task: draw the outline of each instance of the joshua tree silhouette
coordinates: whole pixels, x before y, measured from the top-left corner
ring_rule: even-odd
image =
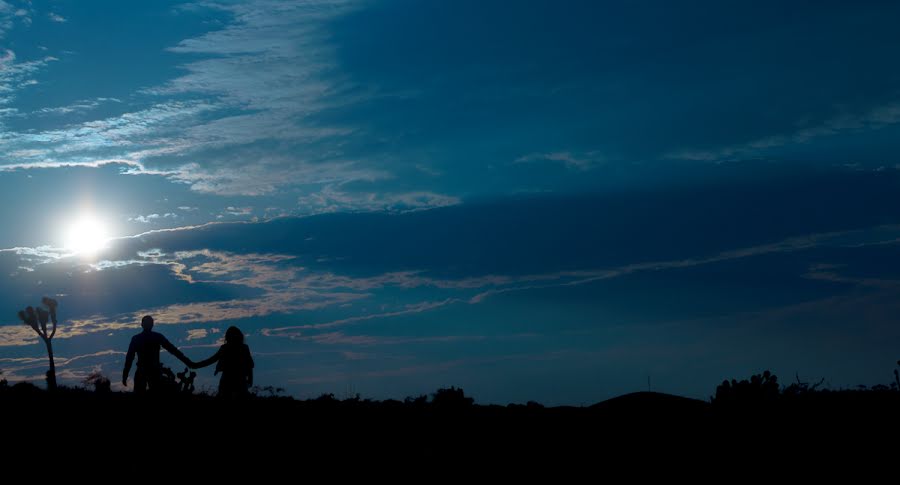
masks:
[[[49,359],[49,369],[47,373],[47,384],[49,390],[55,390],[57,386],[56,379],[54,359],[51,341],[55,334],[57,329],[57,314],[56,312],[58,304],[56,300],[43,296],[42,301],[43,306],[39,306],[36,308],[29,306],[24,310],[18,312],[18,316],[24,323],[32,328],[43,340],[47,348]],[[47,327],[48,320],[53,323],[50,332]]]
[[[179,391],[184,394],[191,394],[195,391],[194,381],[197,374],[186,367],[185,370],[176,374],[178,382]]]

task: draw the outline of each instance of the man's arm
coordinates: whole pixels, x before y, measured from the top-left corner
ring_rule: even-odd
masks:
[[[136,350],[136,345],[135,340],[133,337],[130,342],[125,361],[122,380],[123,385],[127,388],[128,384],[127,381],[134,358]]]
[[[188,358],[179,350],[164,337],[161,335],[161,341],[160,343],[162,347],[190,368],[195,368],[196,364]]]
[[[195,368],[202,368],[210,365],[216,362],[220,359],[221,355],[221,347],[214,355],[209,358],[199,362],[195,364]]]

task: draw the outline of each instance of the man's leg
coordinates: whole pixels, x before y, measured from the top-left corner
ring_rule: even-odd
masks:
[[[157,393],[161,390],[160,387],[160,372],[148,372],[146,376],[146,380],[148,388],[150,393]]]
[[[140,368],[136,370],[134,378],[134,392],[137,394],[142,395],[146,393],[147,383],[148,385],[146,373]]]

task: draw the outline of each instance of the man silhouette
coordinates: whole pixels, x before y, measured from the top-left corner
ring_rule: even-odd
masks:
[[[148,315],[143,317],[141,324],[143,331],[132,338],[129,347],[126,357],[122,381],[124,386],[128,387],[128,378],[134,357],[137,352],[138,359],[134,382],[134,392],[141,394],[146,393],[148,386],[151,391],[158,385],[162,369],[159,356],[161,347],[190,367],[192,368],[196,365],[182,353],[161,334],[153,331],[154,319]]]

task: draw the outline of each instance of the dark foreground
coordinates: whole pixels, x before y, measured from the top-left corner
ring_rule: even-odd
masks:
[[[257,397],[230,403],[208,396],[174,396],[140,399],[129,393],[99,393],[67,389],[51,393],[34,389],[6,390],[0,393],[0,411],[4,418],[3,437],[8,453],[58,449],[63,444],[68,453],[107,457],[153,455],[213,460],[221,465],[233,460],[273,463],[279,466],[328,460],[373,459],[395,461],[485,463],[495,467],[514,459],[517,467],[564,462],[577,467],[624,458],[655,462],[661,459],[683,463],[785,459],[810,453],[819,460],[862,453],[874,458],[884,455],[896,460],[900,407],[900,392],[850,391],[813,393],[788,400],[722,405],[657,393],[629,394],[588,407],[543,407],[539,405],[481,406],[464,399],[443,402],[419,400],[396,401],[338,400],[328,397],[303,401],[280,397]]]

